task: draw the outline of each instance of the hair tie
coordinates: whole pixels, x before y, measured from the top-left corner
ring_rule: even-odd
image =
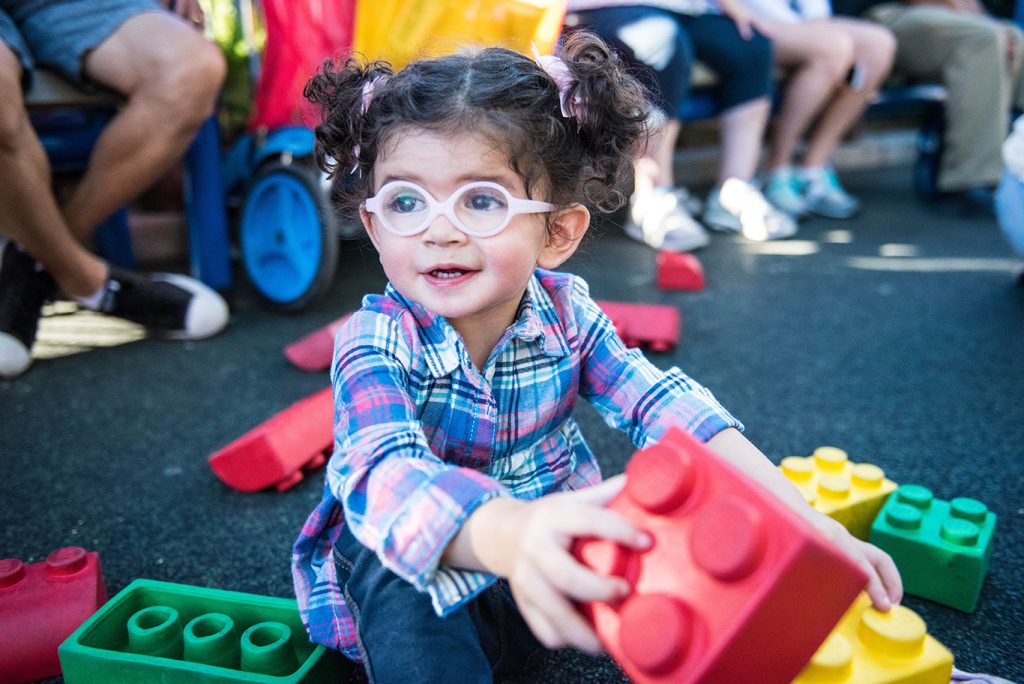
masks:
[[[571,72],[566,64],[559,57],[548,55],[541,56],[534,44],[533,49],[535,60],[554,82],[558,90],[562,117],[575,119],[578,128],[581,127],[586,117],[586,107],[582,97],[576,92],[569,98],[569,92],[573,85],[577,83],[577,79]]]
[[[384,76],[379,75],[363,83],[361,99],[360,117],[364,116],[368,110],[373,98],[375,88],[380,81],[386,80]],[[353,148],[352,152],[356,162],[351,171],[353,173],[359,172],[359,165],[358,161],[361,150],[361,146],[357,143]]]

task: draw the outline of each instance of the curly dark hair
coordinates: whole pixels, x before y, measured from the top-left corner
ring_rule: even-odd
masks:
[[[400,132],[418,128],[448,136],[471,130],[506,152],[512,169],[523,179],[528,196],[543,190],[547,200],[561,207],[579,201],[598,211],[613,211],[624,203],[622,188],[628,177],[633,159],[646,140],[649,106],[646,91],[609,47],[597,36],[580,30],[567,37],[561,45],[560,56],[576,80],[567,96],[580,98],[586,110],[582,120],[561,115],[558,87],[536,61],[516,52],[495,47],[414,62],[395,73],[387,62],[362,60],[351,57],[340,63],[328,60],[306,86],[303,95],[321,108],[322,120],[315,130],[317,164],[333,176],[336,194],[345,208],[353,209],[373,193],[373,170],[379,154]],[[363,112],[363,86],[375,80],[369,107]]]

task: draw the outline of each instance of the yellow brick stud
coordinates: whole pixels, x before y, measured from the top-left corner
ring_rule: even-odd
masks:
[[[849,529],[852,535],[867,541],[874,520],[889,494],[896,489],[896,484],[886,478],[883,470],[874,464],[850,462],[846,452],[836,447],[824,446],[816,448],[811,457],[789,456],[780,461],[780,470],[794,483],[809,503],[817,510],[835,519]]]
[[[896,606],[884,613],[874,610],[866,594],[862,594],[822,645],[802,673],[794,680],[794,684],[948,684],[951,675],[953,656],[945,647],[928,634],[924,621],[914,612],[903,606]]]

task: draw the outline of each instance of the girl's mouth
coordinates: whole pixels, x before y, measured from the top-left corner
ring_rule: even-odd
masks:
[[[452,268],[450,269],[436,269],[429,272],[429,276],[440,279],[454,279],[466,274],[467,270]]]
[[[423,273],[427,280],[435,285],[445,286],[446,285],[456,285],[461,283],[473,276],[478,271],[456,266],[441,266],[443,267],[434,268]]]

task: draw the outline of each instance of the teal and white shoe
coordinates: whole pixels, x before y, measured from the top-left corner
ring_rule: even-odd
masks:
[[[849,219],[856,215],[861,209],[861,204],[859,200],[845,191],[832,167],[828,166],[820,169],[800,170],[803,181],[803,199],[809,212],[829,218],[838,219]]]
[[[773,205],[795,218],[804,217],[808,212],[808,206],[802,190],[803,185],[793,169],[789,167],[786,167],[769,172],[765,185],[764,193],[766,197]]]

